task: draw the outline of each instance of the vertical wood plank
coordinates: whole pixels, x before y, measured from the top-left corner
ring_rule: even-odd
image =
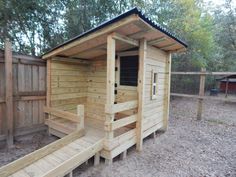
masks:
[[[107,83],[106,87],[107,91],[106,100],[106,106],[109,106],[114,104],[115,98],[114,92],[115,80],[115,39],[113,39],[112,35],[108,35],[107,40]],[[112,114],[106,113],[106,122],[109,123],[113,122],[114,120],[114,114]],[[114,137],[113,132],[114,131],[106,131],[106,137],[107,139],[111,139]]]
[[[140,40],[139,53],[139,62],[138,81],[138,117],[136,125],[137,135],[137,143],[136,148],[138,151],[142,151],[143,141],[143,127],[142,129],[143,123],[143,114],[144,100],[145,92],[144,88],[145,82],[145,63],[147,47],[147,43],[146,39],[142,39]]]
[[[47,86],[46,95],[47,93],[46,103],[47,107],[50,107],[51,106],[50,102],[51,98],[51,61],[49,58],[47,61],[47,67],[46,65],[47,69],[47,82],[46,86],[47,84],[46,88]]]
[[[169,113],[170,105],[169,107],[170,101],[170,96],[171,80],[171,62],[172,64],[171,59],[172,61],[171,57],[171,53],[170,52],[167,54],[166,69],[165,86],[166,90],[165,97],[166,99],[164,105],[164,113],[163,128],[165,132],[168,128]]]
[[[5,73],[6,91],[5,99],[6,101],[6,107],[7,125],[7,143],[8,147],[12,147],[13,145],[13,107],[13,85],[12,70],[13,72],[12,63],[12,57],[11,44],[9,40],[6,40],[5,43]]]
[[[0,76],[0,98],[1,100],[5,100],[5,65],[4,63],[0,63],[0,73],[1,71]],[[1,103],[0,104],[0,134],[5,134],[6,130],[6,129],[5,122],[6,124],[6,119],[5,112],[6,114],[5,107],[5,102]],[[3,55],[1,57],[3,60]]]
[[[43,66],[39,66],[39,91],[45,91],[47,87],[46,86],[46,82],[45,82],[47,78],[46,77],[46,73],[47,71],[45,67]],[[49,76],[51,81],[51,74]],[[50,69],[51,67],[51,63],[49,67]]]
[[[199,96],[204,96],[205,88],[205,79],[206,75],[205,74],[201,74],[203,75],[200,75],[200,81],[199,92]],[[203,101],[203,100],[204,99],[200,98],[198,100],[197,116],[197,120],[201,120],[202,118]],[[201,72],[205,72],[206,70],[205,68],[201,68]]]
[[[35,91],[39,91],[39,66],[35,65],[33,65],[32,68],[32,90]],[[36,100],[32,101],[32,110],[33,108],[32,113],[33,117],[32,120],[33,120],[32,124],[38,124],[39,122],[39,105],[40,101]]]

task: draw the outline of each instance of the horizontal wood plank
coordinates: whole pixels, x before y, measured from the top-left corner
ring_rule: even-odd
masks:
[[[112,114],[115,113],[124,111],[132,109],[137,108],[138,104],[138,101],[136,100],[132,101],[128,101],[123,103],[121,103],[110,105],[106,105],[106,113]]]
[[[52,115],[62,118],[75,122],[79,123],[80,121],[80,117],[78,115],[68,112],[57,109],[56,108],[44,107],[44,112],[45,112]]]

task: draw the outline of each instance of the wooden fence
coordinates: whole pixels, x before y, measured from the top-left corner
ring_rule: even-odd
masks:
[[[45,116],[43,112],[43,108],[45,104],[46,98],[46,63],[40,58],[12,53],[11,48],[11,43],[6,40],[5,47],[5,51],[0,50],[0,141],[7,139],[8,145],[12,146],[14,137],[27,134],[45,129],[44,122]]]
[[[172,72],[171,75],[189,75],[187,76],[194,75],[199,76],[200,81],[199,84],[199,94],[197,95],[186,94],[178,93],[171,93],[171,96],[182,97],[193,98],[198,99],[197,112],[197,120],[201,120],[202,118],[203,100],[216,100],[221,101],[232,102],[236,103],[236,99],[227,97],[227,89],[226,92],[226,97],[222,97],[208,96],[205,95],[205,79],[207,75],[216,76],[223,76],[236,75],[236,72],[209,72],[202,68],[200,72]]]

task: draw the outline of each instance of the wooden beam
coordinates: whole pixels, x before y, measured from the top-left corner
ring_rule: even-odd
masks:
[[[139,54],[139,52],[137,51],[126,51],[122,52],[118,52],[117,55],[121,56],[119,57],[126,56],[138,56]]]
[[[69,135],[50,144],[27,155],[2,167],[0,169],[0,176],[3,177],[7,177],[25,167],[40,159],[49,154],[50,154],[55,151],[68,144],[84,135],[84,131],[80,130],[82,131],[77,131]]]
[[[162,50],[166,49],[173,46],[177,44],[178,43],[174,43],[170,44],[159,48]]]
[[[116,137],[111,141],[104,141],[104,149],[108,151],[112,150],[113,149],[114,149],[120,145],[124,144],[124,142],[125,142],[132,138],[136,136],[136,129],[133,129],[129,130],[129,131],[122,134]]]
[[[166,63],[166,72],[168,72],[168,74],[166,74],[165,82],[166,88],[166,97],[164,105],[164,114],[163,127],[165,131],[168,129],[169,112],[170,106],[170,96],[171,76],[170,72],[171,74],[171,54],[169,51],[167,56]]]
[[[136,122],[137,120],[137,114],[136,114],[134,115],[133,115],[117,120],[112,123],[109,124],[105,124],[105,129],[109,131],[115,130],[130,124]]]
[[[205,77],[206,77],[205,75],[201,75],[200,78],[199,94],[199,96],[203,97],[205,92]],[[197,120],[201,120],[202,118],[203,101],[203,99],[201,98],[199,98],[198,101],[197,117]],[[202,67],[201,72],[205,72],[206,70],[207,69],[203,68]]]
[[[53,56],[57,55],[62,52],[76,46],[94,38],[99,36],[113,31],[120,27],[130,23],[138,20],[140,18],[137,16],[135,14],[124,19],[105,28],[97,31],[96,32],[81,38],[72,42],[67,45],[65,45],[56,49],[49,53],[44,55],[44,56],[41,58],[46,59]]]
[[[137,108],[138,104],[138,101],[136,100],[132,100],[134,101],[129,101],[122,103],[115,104],[111,105],[106,105],[106,113],[114,114],[115,113],[124,111],[132,109]]]
[[[138,81],[138,117],[136,125],[137,135],[137,143],[136,148],[139,152],[140,151],[142,150],[143,142],[143,110],[144,104],[145,88],[144,90],[145,84],[145,63],[147,52],[147,43],[146,39],[142,39],[140,42],[139,51],[139,62]]]
[[[59,165],[53,168],[48,172],[45,175],[44,173],[44,177],[48,177],[61,176],[62,174],[66,174],[68,173],[83,163],[89,158],[93,156],[103,148],[103,139],[98,141],[93,145],[88,147],[87,149],[76,154],[69,159],[65,161]]]
[[[13,82],[12,69],[13,71],[12,64],[12,53],[11,44],[9,40],[7,39],[5,42],[5,73],[6,91],[5,99],[6,105],[6,109],[7,127],[7,143],[8,147],[12,147],[14,142],[13,137],[13,124],[14,126],[13,117]]]
[[[217,75],[221,76],[228,75],[236,75],[236,72],[211,72],[207,71],[205,72],[171,72],[172,75]]]
[[[83,64],[87,65],[91,63],[87,60],[83,59],[72,58],[68,57],[63,57],[55,56],[57,57],[53,57],[52,60],[55,61],[59,61],[69,63],[75,64],[73,63],[79,64]]]
[[[119,40],[124,42],[135,46],[139,46],[139,42],[136,40],[126,36],[122,35],[118,33],[114,33],[116,32],[112,33],[112,37],[117,40]]]
[[[167,38],[164,36],[150,41],[147,43],[150,45],[155,45],[160,43],[166,40]]]
[[[148,30],[144,30],[131,34],[132,35],[128,35],[128,37],[133,38],[138,38],[142,37],[142,36],[152,30],[150,29],[146,29]]]
[[[46,94],[46,92],[44,91],[20,91],[15,94],[13,95],[16,96],[45,96]]]
[[[114,39],[112,34],[107,36],[107,76],[106,93],[107,91],[106,98],[106,105],[111,106],[114,104],[115,98],[114,92],[115,88],[115,39]],[[106,113],[106,122],[108,123],[112,123],[114,120],[114,114]],[[109,139],[113,139],[114,135],[113,136],[113,131],[106,131],[106,137],[109,141]]]
[[[57,108],[44,107],[44,112],[45,112],[52,115],[62,118],[75,122],[80,123],[80,117],[77,115],[70,112],[68,112],[56,109]]]
[[[223,101],[228,102],[236,103],[236,99],[232,98],[224,98],[220,97],[208,96],[203,96],[195,95],[187,94],[171,93],[171,96],[182,97],[189,98],[200,99],[200,98],[204,100],[204,99],[209,100]]]
[[[46,96],[18,96],[14,97],[14,102],[15,100],[18,101],[25,101],[40,100],[45,100],[46,98]]]

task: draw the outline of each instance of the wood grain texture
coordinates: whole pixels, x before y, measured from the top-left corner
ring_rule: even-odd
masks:
[[[22,128],[22,135],[32,132],[31,125],[40,125],[45,117],[42,109],[45,104],[46,94],[46,90],[45,88],[46,84],[45,80],[46,74],[46,65],[44,61],[36,57],[32,57],[13,53],[12,58],[12,78],[13,112],[13,135],[16,136],[18,135]],[[7,124],[6,113],[7,109],[5,96],[6,92],[5,91],[10,89],[5,89],[6,83],[5,76],[5,57],[4,52],[0,51],[0,111],[0,135],[6,135],[7,131]],[[25,131],[28,129],[30,131]]]

